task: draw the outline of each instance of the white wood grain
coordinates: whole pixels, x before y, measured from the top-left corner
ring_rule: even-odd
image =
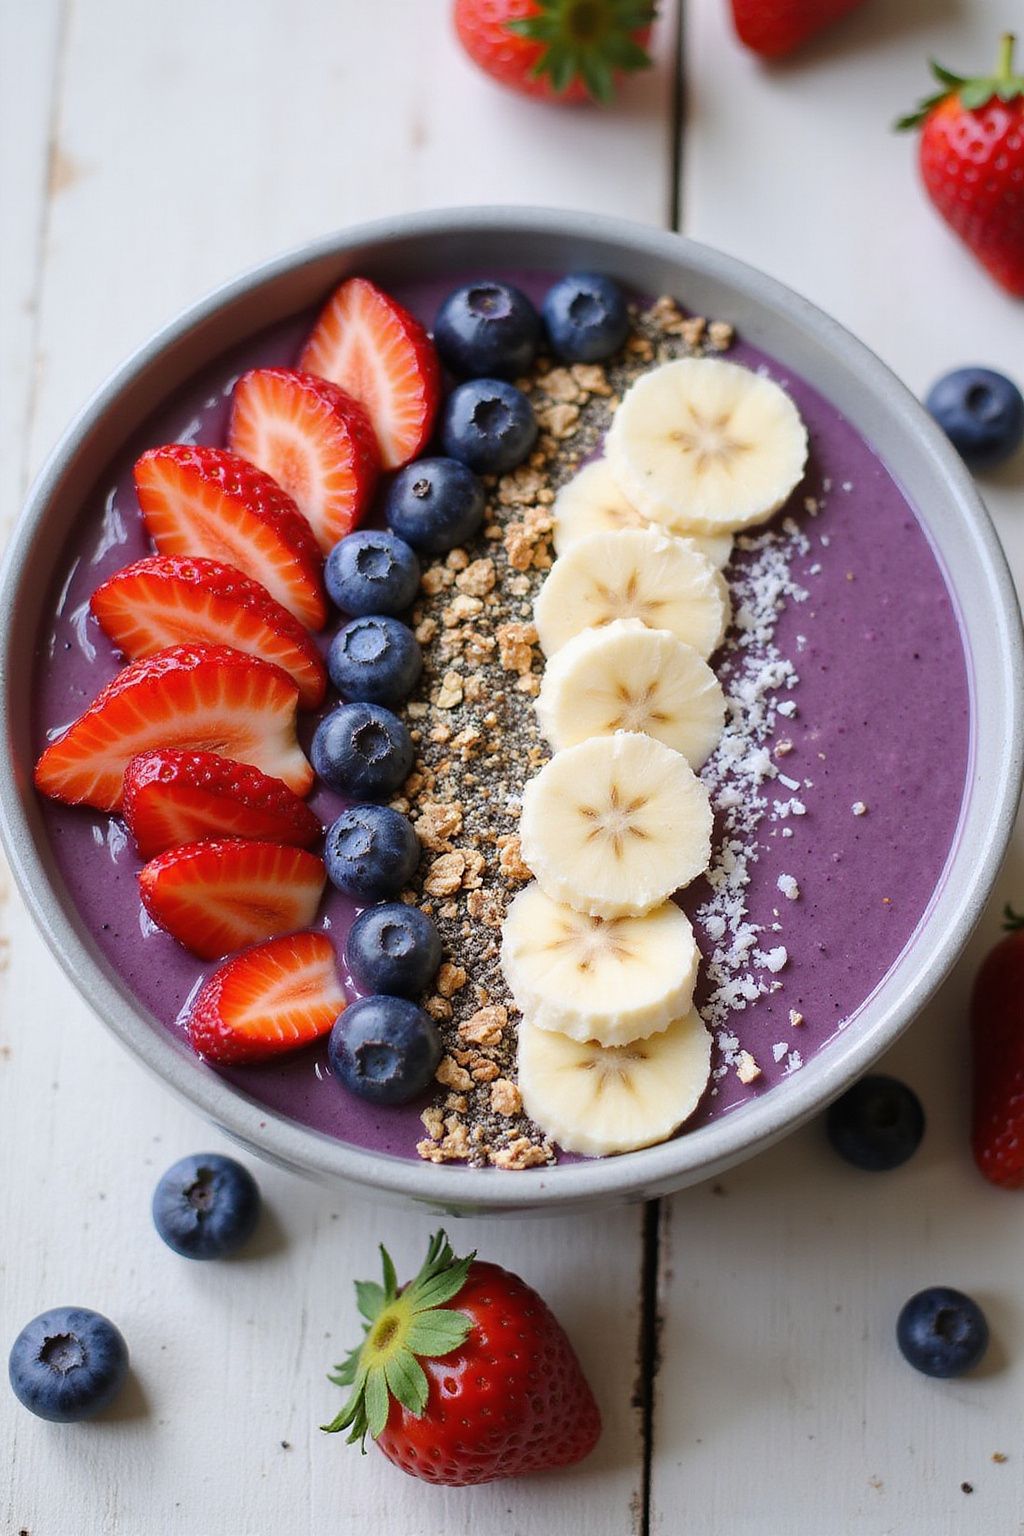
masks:
[[[386,1527],[395,1536],[513,1531],[528,1536],[587,1529],[595,1536],[623,1536],[634,1528],[641,1483],[640,1425],[632,1402],[639,1330],[640,1210],[555,1222],[458,1222],[457,1240],[515,1268],[540,1289],[568,1325],[601,1402],[607,1428],[598,1454],[574,1474],[454,1494],[424,1488],[391,1469],[376,1452],[363,1459],[316,1429],[338,1401],[323,1373],[354,1336],[353,1277],[374,1272],[378,1239],[387,1242],[403,1272],[416,1266],[432,1222],[307,1185],[269,1168],[256,1168],[271,1211],[253,1255],[226,1265],[191,1265],[166,1251],[149,1228],[148,1204],[154,1179],[176,1156],[223,1142],[116,1048],[61,976],[13,898],[0,1079],[0,1210],[3,1338],[43,1306],[70,1301],[99,1307],[122,1325],[133,1354],[135,1385],[113,1416],[71,1431],[34,1420],[0,1392],[5,1455],[0,1480],[4,1528],[40,1536],[253,1536],[280,1530],[334,1536]],[[40,229],[45,231],[34,358],[23,335],[4,335],[4,366],[21,414],[8,432],[23,461],[36,466],[66,421],[113,364],[179,307],[237,270],[315,233],[400,208],[482,201],[566,203],[662,223],[671,200],[666,119],[672,78],[666,31],[655,75],[631,90],[614,117],[536,108],[494,89],[462,59],[447,31],[447,0],[297,0],[223,0],[159,14],[130,0],[69,0],[60,99],[50,104],[56,9],[8,6],[4,22],[34,23],[7,107],[55,129],[53,194],[44,214],[19,143],[1,189],[19,273],[36,271]]]
[[[996,935],[1001,901],[1024,896],[1024,832],[1019,832],[992,907],[955,976],[883,1065],[919,1090],[930,1121],[926,1142],[912,1163],[894,1175],[863,1175],[834,1159],[815,1126],[720,1182],[673,1198],[663,1212],[661,1297],[663,1363],[657,1386],[652,1488],[652,1531],[673,1532],[685,1506],[697,1531],[738,1536],[769,1531],[845,1536],[938,1536],[1024,1530],[1024,1457],[1020,1452],[1019,1411],[1024,1381],[1024,1333],[1019,1284],[1024,1258],[1019,1198],[991,1189],[975,1174],[967,1152],[965,1019],[972,970]],[[1019,21],[1018,6],[994,0],[964,5],[908,0],[899,6],[870,5],[792,64],[766,70],[736,47],[718,6],[689,7],[686,177],[682,196],[686,232],[754,261],[829,309],[867,341],[919,392],[947,368],[969,361],[987,362],[1021,378],[1022,309],[989,283],[941,226],[916,184],[912,141],[889,136],[888,121],[920,92],[929,54],[957,66],[985,64],[1000,30]],[[915,1289],[948,1282],[975,1294],[987,1308],[995,1338],[988,1361],[976,1377],[956,1383],[929,1382],[903,1364],[892,1337],[898,1309]],[[982,484],[1019,580],[1024,582],[1024,532],[1019,509],[1024,470],[1020,461]]]
[[[49,150],[55,86],[59,71],[62,12],[60,0],[41,0],[32,6],[10,4],[0,7],[0,185],[5,190],[0,202],[0,249],[3,253],[4,276],[0,292],[0,538],[16,514],[28,472],[27,427],[33,392],[33,359],[50,166]]]

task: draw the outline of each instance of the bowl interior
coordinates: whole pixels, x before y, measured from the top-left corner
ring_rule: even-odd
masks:
[[[800,1122],[849,1082],[909,1022],[953,962],[986,898],[1008,838],[1021,775],[1021,657],[1019,617],[1001,553],[968,475],[921,409],[873,356],[814,308],[746,267],[673,236],[580,216],[487,210],[423,216],[353,232],[273,263],[210,297],[136,354],[85,409],[42,473],[9,550],[4,575],[4,627],[0,664],[10,753],[0,782],[5,836],[19,881],[51,946],[90,1003],[147,1065],[240,1140],[288,1166],[325,1178],[347,1177],[387,1192],[453,1209],[562,1207],[604,1198],[646,1196],[709,1175]],[[313,305],[347,272],[366,269],[385,284],[470,270],[575,267],[608,269],[641,292],[678,294],[692,311],[728,318],[743,337],[816,386],[872,445],[919,511],[957,605],[969,657],[986,657],[985,667],[970,665],[973,762],[959,830],[943,879],[915,940],[845,1032],[798,1073],[740,1112],[662,1146],[603,1162],[565,1165],[512,1179],[452,1166],[436,1167],[358,1150],[274,1114],[212,1074],[168,1033],[143,1021],[133,998],[93,942],[63,889],[31,784],[31,658],[66,542],[82,509],[81,487],[95,485],[108,464],[152,412],[203,366],[250,335]]]

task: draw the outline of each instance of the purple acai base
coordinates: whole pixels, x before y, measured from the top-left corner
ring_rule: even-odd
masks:
[[[791,561],[792,575],[809,596],[781,613],[774,644],[798,671],[794,717],[778,722],[794,749],[780,766],[800,784],[806,815],[762,823],[746,901],[749,921],[764,926],[763,946],[784,945],[788,956],[776,990],[732,1017],[725,1026],[756,1059],[763,1075],[745,1087],[732,1070],[720,1077],[686,1130],[738,1109],[820,1050],[851,1020],[910,943],[937,890],[955,835],[968,775],[971,729],[968,673],[961,628],[935,554],[899,486],[852,426],[811,387],[741,341],[729,356],[784,381],[801,412],[812,442],[809,474],[784,516],[793,515],[810,542],[810,552]],[[69,548],[51,630],[40,637],[35,670],[38,750],[83,710],[119,668],[119,659],[87,611],[96,585],[124,565],[149,553],[134,494],[130,467],[142,449],[166,441],[224,443],[231,386],[246,367],[292,364],[313,317],[305,314],[227,355],[154,416],[84,503],[78,540]],[[134,848],[119,819],[47,803],[44,819],[66,887],[103,953],[159,1027],[183,1036],[181,1017],[210,970],[152,925],[140,908]],[[321,1045],[273,1065],[221,1073],[246,1094],[287,1117],[362,1148],[414,1158],[424,1102],[385,1111],[366,1106],[334,1083]],[[356,907],[331,890],[317,924],[331,934],[340,960]],[[397,289],[397,296],[428,325],[451,281]],[[310,803],[326,825],[346,802],[319,788]],[[511,278],[538,299],[551,279],[543,274],[519,273]],[[780,875],[796,877],[801,897],[788,901],[777,888]],[[691,918],[707,892],[701,881],[682,901]],[[812,518],[803,510],[805,496],[819,497],[823,509]],[[697,938],[706,953],[714,946],[697,923]],[[301,736],[307,747],[315,721],[306,717]]]

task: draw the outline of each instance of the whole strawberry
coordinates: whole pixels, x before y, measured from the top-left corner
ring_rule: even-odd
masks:
[[[612,98],[616,84],[626,74],[651,66],[646,48],[657,7],[652,0],[455,0],[453,18],[456,32],[469,57],[494,80],[521,93],[544,100],[577,103],[592,99],[606,104]]]
[[[364,1319],[365,1338],[329,1378],[353,1391],[327,1431],[349,1430],[348,1441],[364,1445],[367,1432],[390,1460],[412,1475],[432,1483],[462,1487],[576,1463],[591,1452],[601,1432],[600,1412],[567,1336],[540,1296],[520,1279],[497,1265],[455,1256],[443,1231],[431,1239],[424,1265],[414,1280],[399,1290],[392,1261],[382,1246],[383,1284],[356,1282],[357,1302]]]
[[[977,974],[972,998],[971,1019],[973,1070],[973,1107],[972,1148],[977,1167],[990,1182],[1009,1188],[1024,1188],[1024,918],[1007,906],[1005,914],[1006,937],[990,952]]]
[[[919,149],[919,163],[924,183],[933,204],[995,279],[1014,296],[1024,296],[1024,78],[1013,71],[1014,36],[1006,35],[1002,40],[996,73],[989,77],[963,78],[933,62],[931,68],[942,89],[896,125],[900,128],[922,127]]]
[[[777,58],[791,53],[820,31],[863,4],[865,0],[732,0],[733,22],[738,37],[748,48],[766,58]]]

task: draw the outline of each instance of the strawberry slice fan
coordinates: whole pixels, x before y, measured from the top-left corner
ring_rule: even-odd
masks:
[[[365,408],[355,398],[327,379],[285,368],[264,368],[245,373],[235,386],[229,435],[229,449],[270,475],[293,500],[310,525],[324,555],[363,520],[369,508],[381,466],[375,432]]]
[[[416,457],[428,443],[440,401],[441,374],[434,346],[422,325],[393,298],[364,277],[355,277],[345,280],[332,295],[319,316],[298,363],[303,374],[322,377],[359,402],[370,418],[383,468],[393,471]]]
[[[921,176],[933,205],[994,279],[1014,297],[1024,297],[1024,77],[1014,70],[1015,36],[1008,34],[1002,37],[996,71],[988,76],[964,77],[933,61],[930,68],[941,88],[895,124],[898,129],[921,129],[919,160]]]

